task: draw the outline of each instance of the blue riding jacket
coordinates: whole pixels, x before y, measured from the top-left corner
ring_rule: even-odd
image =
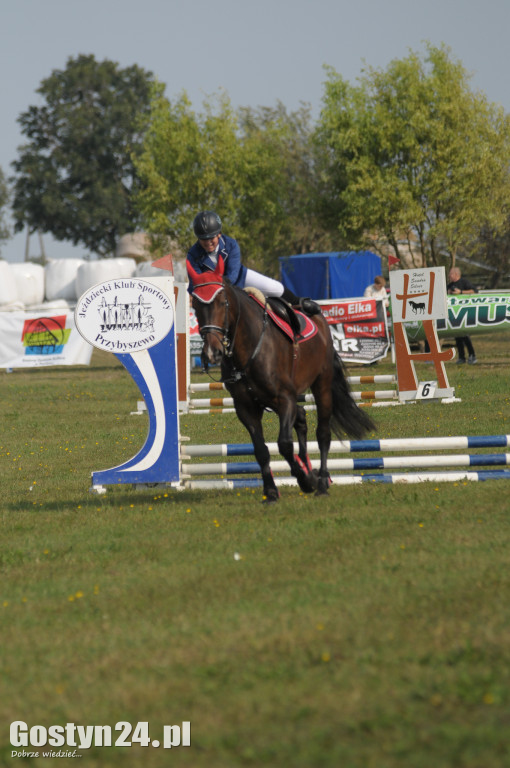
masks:
[[[239,246],[236,240],[225,235],[221,234],[219,242],[219,250],[218,255],[222,256],[225,265],[224,276],[229,279],[231,283],[243,289],[245,284],[247,270],[241,262],[241,254]],[[216,266],[208,254],[197,241],[189,250],[187,256],[187,260],[195,271],[201,273],[208,271],[214,271]],[[188,290],[191,294],[191,286],[188,284]]]

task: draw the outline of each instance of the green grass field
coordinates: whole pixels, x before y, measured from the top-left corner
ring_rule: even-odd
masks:
[[[505,481],[448,484],[333,486],[327,499],[302,495],[297,488],[284,488],[278,505],[261,505],[261,492],[134,491],[128,486],[111,488],[104,497],[90,494],[91,472],[119,464],[136,454],[146,437],[147,417],[130,415],[141,395],[116,358],[95,350],[91,367],[57,368],[0,373],[2,431],[0,441],[2,475],[0,571],[0,761],[7,766],[14,762],[8,727],[17,719],[33,725],[109,725],[148,722],[151,738],[163,741],[163,726],[191,722],[191,747],[93,747],[79,751],[84,766],[145,766],[323,768],[502,768],[510,766],[510,485]],[[447,366],[449,380],[463,402],[450,405],[428,403],[372,410],[381,437],[510,433],[509,333],[476,338],[478,366]],[[233,416],[185,416],[180,430],[195,442],[247,442],[246,434]],[[389,361],[369,369],[370,374],[394,372]],[[275,418],[267,416],[268,438],[275,439]],[[430,379],[430,370],[417,366],[420,380]],[[47,764],[63,765],[57,757],[45,759]],[[367,373],[359,367],[350,367],[349,374]],[[41,754],[49,747],[24,747]]]

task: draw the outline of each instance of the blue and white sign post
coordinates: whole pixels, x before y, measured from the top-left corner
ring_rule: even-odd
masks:
[[[136,382],[145,401],[149,419],[149,430],[145,444],[136,456],[121,465],[92,473],[92,490],[104,493],[104,486],[124,483],[141,484],[170,483],[180,481],[179,422],[176,365],[175,305],[173,276],[145,278],[126,278],[106,281],[91,288],[79,298],[75,312],[76,326],[84,338],[95,347],[114,353]]]

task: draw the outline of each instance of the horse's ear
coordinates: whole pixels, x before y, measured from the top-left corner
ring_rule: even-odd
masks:
[[[210,280],[212,277],[221,280],[224,273],[224,262],[222,256],[219,255],[217,264],[215,270],[211,273],[200,273],[195,270],[188,259],[186,261],[186,268],[190,280],[193,285],[198,285],[206,280]]]
[[[199,274],[194,269],[191,265],[189,261],[190,260],[186,260],[186,267],[189,278],[192,284],[195,285],[197,282],[197,278]]]
[[[212,302],[218,293],[223,289],[222,278],[224,271],[224,265],[223,260],[220,255],[214,272],[207,271],[200,273],[195,270],[187,259],[186,264],[188,274],[192,288],[192,295],[202,303],[208,304]]]

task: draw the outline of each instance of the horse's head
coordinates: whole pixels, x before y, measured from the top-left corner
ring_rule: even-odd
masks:
[[[202,359],[203,365],[207,368],[208,364],[219,364],[229,344],[228,331],[228,304],[223,281],[224,265],[223,258],[219,256],[216,270],[201,273],[196,272],[188,261],[186,265],[188,274],[192,287],[192,305],[195,311],[201,335],[203,340]]]

